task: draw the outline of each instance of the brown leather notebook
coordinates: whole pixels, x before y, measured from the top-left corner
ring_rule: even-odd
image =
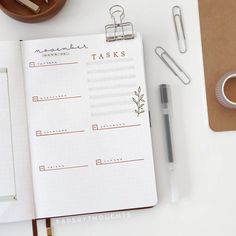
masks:
[[[236,69],[236,0],[199,0],[199,9],[201,30],[202,40],[205,77],[207,100],[208,108],[209,124],[212,130],[217,131],[227,131],[236,130],[236,110],[226,108],[219,104],[215,94],[215,90],[216,84],[221,77],[225,74]],[[233,83],[228,90],[230,97],[236,98],[236,83]]]

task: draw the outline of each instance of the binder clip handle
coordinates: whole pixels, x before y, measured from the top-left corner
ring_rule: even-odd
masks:
[[[118,25],[117,26],[121,25],[123,20],[125,17],[124,8],[122,6],[118,5],[113,5],[115,6],[110,7],[109,11],[112,19],[113,19],[114,23],[114,25]],[[120,19],[119,20],[119,22],[118,24],[116,18]],[[117,16],[119,17],[116,17]]]
[[[123,22],[123,21],[125,17],[124,8],[120,5],[113,5],[109,10],[110,15],[113,20],[113,24],[109,24],[105,26],[106,41],[109,42],[111,42],[119,40],[125,40],[132,39],[134,38],[134,34],[133,25],[131,22]]]

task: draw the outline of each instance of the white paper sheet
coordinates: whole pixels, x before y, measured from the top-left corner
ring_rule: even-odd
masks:
[[[103,35],[74,37],[27,41],[22,44],[24,61],[31,155],[32,159],[34,187],[37,217],[40,218],[134,208],[152,206],[157,203],[151,140],[143,57],[142,41],[139,33],[134,40],[106,43]]]
[[[17,199],[10,201],[0,201],[0,223],[12,222],[30,220],[35,217],[34,212],[31,167],[29,155],[29,150],[27,129],[26,108],[24,90],[24,86],[22,68],[21,53],[20,42],[0,42],[0,68],[7,68],[8,73],[7,80],[5,72],[0,74],[0,108],[1,112],[0,117],[1,136],[0,167],[1,177],[0,175],[1,195],[7,194],[16,195]]]
[[[16,198],[15,176],[14,165],[13,151],[12,138],[11,124],[10,105],[9,89],[8,82],[7,72],[7,68],[0,68],[0,131],[1,129],[0,136],[0,192],[0,201],[8,200],[12,200]]]

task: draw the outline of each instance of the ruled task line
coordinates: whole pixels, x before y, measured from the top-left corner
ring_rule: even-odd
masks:
[[[125,163],[134,162],[144,161],[144,159],[138,159],[124,160],[121,158],[119,159],[106,160],[98,159],[96,161],[96,165],[99,166],[104,165],[119,164]]]
[[[52,171],[67,170],[72,169],[76,169],[88,167],[88,165],[84,165],[72,166],[59,165],[53,166],[48,166],[42,165],[40,166],[39,167],[39,171],[41,172]]]
[[[118,129],[127,128],[138,127],[142,125],[140,124],[129,124],[131,125],[123,124],[117,124],[107,125],[103,125],[99,126],[98,124],[93,124],[92,126],[92,130],[95,131],[100,131],[107,130]]]
[[[87,71],[87,74],[91,74],[106,73],[113,72],[126,71],[133,70],[136,68],[133,66],[124,66],[122,67],[107,68],[105,69],[92,69]]]
[[[29,68],[33,68],[48,67],[58,66],[69,65],[78,64],[78,62],[74,62],[62,63],[56,63],[41,65],[37,65],[33,62],[30,62],[29,64]]]
[[[64,95],[61,95],[57,96],[46,96],[48,97],[34,96],[32,97],[32,101],[36,103],[37,102],[42,102],[53,101],[64,100],[75,99],[82,98],[82,96],[70,96]]]
[[[73,134],[78,133],[82,133],[86,131],[84,130],[69,131],[67,130],[60,130],[44,131],[38,130],[35,132],[37,138],[38,137],[49,136],[62,135]]]

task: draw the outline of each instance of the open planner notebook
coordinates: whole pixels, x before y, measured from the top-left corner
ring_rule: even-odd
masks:
[[[145,78],[142,39],[138,33],[135,38],[131,40],[123,40],[110,43],[106,43],[104,35],[98,35],[45,39],[17,42],[0,42],[0,125],[1,129],[0,138],[0,222],[7,222],[99,212],[155,206],[157,201],[150,127]]]

